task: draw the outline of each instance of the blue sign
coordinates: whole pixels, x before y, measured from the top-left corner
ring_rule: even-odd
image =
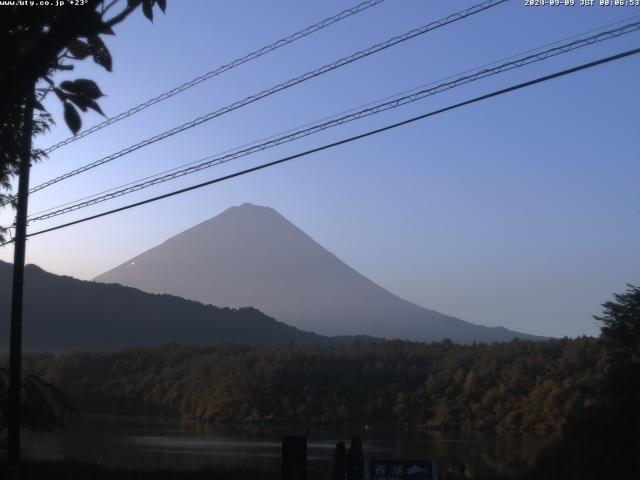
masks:
[[[437,462],[432,460],[424,461],[390,460],[370,460],[370,480],[437,480],[438,475],[437,468]]]

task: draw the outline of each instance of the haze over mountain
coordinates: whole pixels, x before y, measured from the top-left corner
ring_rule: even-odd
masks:
[[[360,337],[356,338],[348,337],[330,338],[299,330],[281,323],[253,308],[237,310],[206,305],[169,295],[153,295],[133,288],[78,280],[70,277],[51,274],[34,265],[27,265],[25,275],[24,322],[23,338],[26,351],[111,350],[126,347],[143,347],[174,343],[209,346],[222,342],[271,345],[295,343],[334,345],[374,339]],[[0,338],[7,338],[9,330],[12,264],[0,261]],[[8,341],[1,341],[0,351],[8,349]]]
[[[460,342],[509,340],[513,338],[539,338],[498,327],[491,328],[477,325],[419,306],[394,295],[351,268],[273,209],[246,203],[228,209],[217,216],[183,232],[94,279],[99,282],[114,283],[135,287],[151,293],[167,293],[213,305],[237,307],[252,306],[291,326],[325,335],[365,335],[421,341],[436,341],[447,338]]]

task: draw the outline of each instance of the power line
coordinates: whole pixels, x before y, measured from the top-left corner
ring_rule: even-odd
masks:
[[[559,44],[592,33],[639,18],[640,15],[634,15],[584,31],[529,49],[510,55],[461,72],[438,79],[411,89],[405,90],[394,95],[389,95],[344,111],[276,133],[218,153],[217,155],[222,155],[275,138],[281,135],[292,132],[298,129],[305,128],[321,122],[341,116],[375,104],[384,101],[406,94],[411,93],[432,85],[448,80],[513,59],[519,56],[538,51],[544,48]],[[150,175],[73,200],[34,212],[31,217],[99,196],[126,187],[173,172],[182,168],[202,162],[205,159],[199,159]]]
[[[149,177],[138,183],[132,182],[119,189],[117,187],[102,195],[98,194],[87,200],[82,199],[55,207],[31,216],[29,222],[44,220],[100,203],[215,166],[270,148],[302,138],[331,128],[408,104],[459,86],[491,76],[538,62],[587,46],[640,30],[640,21],[616,29],[601,33],[508,62],[492,68],[482,69],[470,75],[460,77],[450,82],[445,83],[366,108],[325,122],[320,122],[313,125],[273,139],[228,153],[212,155],[196,162],[191,162],[187,168],[176,168],[167,173]]]
[[[70,222],[27,234],[28,238],[75,225],[157,201],[251,173],[315,153],[349,143],[412,123],[433,116],[531,86],[611,62],[640,53],[640,47],[574,67],[505,88],[468,100],[395,123],[357,135],[299,153],[224,176],[151,198]],[[12,242],[10,241],[0,244],[1,247]]]
[[[69,178],[114,160],[156,142],[196,126],[232,111],[291,87],[339,68],[436,29],[468,17],[504,3],[509,0],[488,0],[482,3],[478,4],[439,20],[391,38],[384,42],[377,44],[314,70],[293,78],[234,103],[142,141],[136,144],[71,171],[31,188],[29,193],[34,193]]]
[[[106,127],[140,112],[151,106],[163,101],[223,73],[243,64],[251,61],[321,30],[344,19],[368,9],[385,1],[386,0],[368,0],[332,16],[263,47],[195,78],[127,110],[113,117],[107,119],[77,134],[51,146],[43,151],[47,154],[61,147],[78,140]]]
[[[394,99],[402,95],[413,93],[430,86],[499,64],[533,52],[565,42],[617,25],[639,18],[640,15],[634,15],[585,31],[548,43],[510,55],[458,73],[400,92],[394,95],[390,95],[344,111],[310,122],[277,133],[215,154],[221,156],[247,147],[252,146],[297,130],[312,126],[319,123],[342,116],[387,100]],[[35,216],[105,194],[148,180],[158,177],[201,162],[215,155],[202,159],[196,160],[150,175],[92,194],[35,212],[30,217]],[[605,34],[609,32],[601,32]]]

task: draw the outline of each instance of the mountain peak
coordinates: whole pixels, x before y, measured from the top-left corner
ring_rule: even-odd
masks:
[[[269,207],[260,205],[253,204],[249,202],[244,202],[242,204],[230,207],[226,210],[246,210],[244,211],[253,210],[265,210],[263,209],[274,210]]]
[[[219,214],[209,219],[207,222],[226,217],[232,215],[237,217],[252,218],[261,216],[263,217],[267,216],[285,218],[271,207],[253,204],[248,202],[246,202],[239,205],[231,206]]]
[[[245,202],[240,205],[235,207],[235,208],[249,208],[249,209],[254,208],[270,208],[265,206],[260,205],[256,205],[249,202]],[[234,208],[234,207],[230,207],[233,208]]]

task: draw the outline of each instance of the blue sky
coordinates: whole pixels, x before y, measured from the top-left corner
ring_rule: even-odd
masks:
[[[106,218],[30,239],[27,260],[53,272],[88,279],[233,205],[249,202],[273,207],[354,268],[396,294],[414,302],[477,323],[554,336],[596,334],[599,305],[630,283],[640,284],[640,142],[638,132],[640,58],[634,57],[455,111],[265,171]],[[491,62],[639,14],[640,7],[527,7],[515,0],[405,43],[224,116],[36,194],[29,200],[32,212],[87,195]],[[106,115],[114,115],[146,99],[356,3],[341,1],[173,2],[151,25],[138,11],[107,40],[114,59],[114,73],[107,73],[85,60],[69,78],[94,78],[107,96],[100,101]],[[131,118],[54,152],[49,160],[32,168],[32,186],[179,124],[390,37],[472,5],[469,1],[388,0],[380,5],[207,82]],[[633,34],[450,91],[400,109],[354,123],[67,216],[32,225],[35,230],[182,187],[441,107],[521,81],[640,45],[640,33]],[[58,103],[48,103],[59,125],[38,144],[45,147],[69,136]],[[83,116],[85,127],[100,121],[99,115]],[[3,247],[0,258],[10,261],[13,250]],[[7,211],[0,213],[3,224],[11,220]]]

